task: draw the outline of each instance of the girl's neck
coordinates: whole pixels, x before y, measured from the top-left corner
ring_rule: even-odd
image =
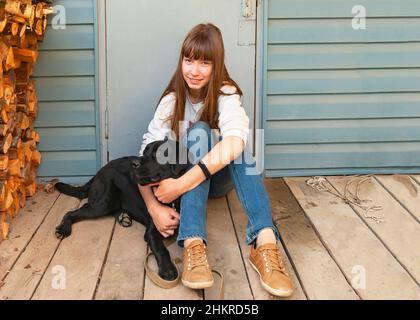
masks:
[[[195,104],[201,102],[203,99],[201,95],[201,90],[188,90],[189,100],[190,98],[191,103]]]

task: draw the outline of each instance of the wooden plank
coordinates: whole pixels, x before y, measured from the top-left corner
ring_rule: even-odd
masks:
[[[387,190],[398,201],[407,209],[418,222],[420,222],[420,187],[410,176],[406,175],[391,175],[387,176],[383,175],[379,175],[375,177]]]
[[[347,1],[325,0],[312,0],[309,2],[306,0],[269,0],[269,7],[268,14],[270,19],[277,18],[330,18],[334,17],[353,18],[355,15],[352,10],[356,3]],[[404,5],[400,5],[393,0],[359,0],[357,4],[365,7],[369,18],[378,17],[407,17],[420,16],[420,3],[416,0],[405,0]]]
[[[410,174],[413,172],[420,171],[420,167],[399,167],[354,167],[332,168],[312,168],[304,169],[300,168],[296,169],[265,169],[265,176],[268,178],[273,178],[290,176],[291,177],[329,175],[348,175],[371,174]]]
[[[51,25],[47,26],[46,35],[44,41],[40,43],[40,50],[71,50],[90,49],[94,49],[94,24],[87,24],[85,25],[66,25],[66,29],[53,29]]]
[[[34,294],[33,299],[38,300],[65,300],[69,299],[80,300],[92,299],[95,291],[98,280],[108,247],[113,228],[115,221],[114,217],[108,216],[93,220],[85,220],[73,225],[72,235],[62,241],[57,251]],[[56,268],[61,271],[64,271],[65,281],[65,289],[54,289],[52,285],[57,274]]]
[[[39,190],[32,198],[27,199],[26,206],[20,210],[19,215],[12,220],[10,227],[10,232],[7,239],[0,242],[0,280],[3,280],[7,273],[15,263],[32,238],[45,217],[49,213],[51,208],[59,196],[59,192],[56,192],[49,194]]]
[[[279,243],[279,246],[286,269],[290,276],[294,286],[294,292],[290,298],[282,298],[271,295],[261,285],[258,275],[250,264],[248,260],[250,249],[245,243],[246,235],[247,217],[236,195],[235,191],[231,191],[227,196],[235,229],[243,259],[245,264],[246,270],[254,299],[259,300],[305,300],[307,299],[289,259],[281,243]]]
[[[420,120],[415,118],[410,119],[363,119],[353,120],[347,119],[315,120],[309,121],[305,120],[267,121],[265,128],[265,142],[268,144],[288,144],[311,143],[334,143],[363,142],[380,142],[419,141],[420,137]]]
[[[317,191],[306,185],[307,178],[284,178],[287,184],[311,221],[329,251],[350,283],[361,285],[355,288],[359,296],[364,299],[420,299],[420,288],[406,271],[365,224],[349,206],[339,199],[331,194]],[[363,273],[365,274],[366,286],[363,286]]]
[[[350,70],[317,70],[283,71],[268,71],[267,76],[267,94],[301,94],[352,93],[403,92],[418,92],[420,87],[420,77],[418,69],[372,69]]]
[[[413,175],[412,177],[419,185],[420,183],[420,175]]]
[[[92,177],[93,176],[56,176],[55,178],[59,179],[59,181],[74,185],[82,185],[89,181]],[[37,180],[37,181],[42,182],[47,181],[51,179],[51,177],[43,177],[38,175]]]
[[[143,265],[147,250],[147,246],[143,238],[145,227],[139,223],[133,222],[132,226],[128,228],[124,228],[118,224],[116,224],[110,247],[102,274],[94,299],[97,300],[138,300],[143,299],[144,271]]]
[[[90,24],[94,23],[94,0],[74,0],[70,1],[66,0],[54,0],[54,6],[60,5],[65,7],[66,21],[66,25],[77,24]],[[49,23],[51,23],[51,20],[54,18],[55,14],[51,14],[48,19]]]
[[[42,157],[42,162],[38,169],[38,176],[48,177],[55,176],[85,176],[94,175],[98,170],[97,166],[96,151],[61,151],[59,152],[43,152]]]
[[[60,240],[55,237],[55,227],[60,223],[63,216],[66,212],[79,206],[81,200],[61,194],[52,207],[46,218],[23,252],[5,280],[5,284],[0,290],[0,299],[8,299],[29,300],[39,283],[57,249],[60,244]]]
[[[38,150],[42,152],[47,151],[68,151],[77,150],[81,151],[86,150],[95,150],[97,142],[96,135],[96,129],[93,125],[92,127],[71,127],[49,128],[40,128],[36,131],[41,135],[42,139],[38,145]]]
[[[267,97],[267,120],[288,120],[323,119],[358,119],[381,118],[411,118],[420,117],[420,108],[417,107],[420,103],[420,93],[379,93],[377,94],[354,94],[318,95],[271,95]]]
[[[193,290],[183,286],[181,282],[175,287],[170,289],[165,289],[161,288],[156,285],[146,276],[144,286],[144,300],[203,300],[203,290]],[[178,260],[182,261],[182,257],[183,251],[176,243],[176,235],[170,238],[165,240],[165,244],[168,249],[173,260]],[[157,271],[157,266],[154,259],[151,258],[149,261],[152,269]],[[182,265],[177,263],[180,274],[182,271]]]
[[[226,197],[208,200],[207,212],[208,244],[208,257],[211,267],[219,271],[224,275],[225,289],[224,299],[229,300],[245,300],[254,299],[247,278],[247,273],[238,243],[238,240],[243,243],[244,239],[237,239],[228,207]],[[219,279],[215,275],[215,283],[213,287],[209,289],[205,289],[205,299],[208,300],[218,299]]]
[[[401,142],[397,143],[357,143],[335,144],[309,144],[287,145],[267,145],[265,149],[265,169],[281,169],[323,168],[327,169],[350,168],[359,168],[400,167],[420,167],[420,142]],[[309,165],[307,159],[311,159]]]
[[[396,18],[377,18],[368,20],[368,27],[362,32],[351,27],[351,21],[348,19],[290,19],[268,20],[268,44],[291,43],[340,43],[361,42],[365,43],[382,42],[408,42],[420,40],[420,18],[406,18],[402,19]]]
[[[37,62],[34,67],[34,77],[49,76],[86,76],[95,74],[95,65],[94,50],[53,50],[49,51],[44,51],[40,52]]]
[[[95,126],[95,101],[82,101],[72,102],[66,101],[68,102],[40,102],[39,104],[38,115],[34,123],[35,128],[42,127],[66,127],[89,126]]]
[[[40,77],[36,78],[37,88],[37,93],[39,101],[70,101],[93,100],[95,99],[95,80],[93,76],[79,77],[72,76],[74,77]]]
[[[273,213],[273,218],[278,228],[284,243],[298,273],[301,282],[309,299],[314,300],[351,300],[359,298],[345,277],[320,240],[307,217],[305,215],[299,204],[282,179],[265,179],[265,185],[270,196]]]
[[[337,44],[300,44],[290,45],[284,44],[268,46],[268,53],[267,68],[270,70],[292,70],[322,69],[387,68],[420,67],[420,43],[389,43]]]
[[[420,277],[420,250],[417,249],[420,242],[420,224],[387,192],[383,188],[376,180],[371,179],[360,185],[359,191],[361,199],[372,199],[371,205],[377,204],[383,207],[381,213],[384,218],[384,222],[379,224],[371,219],[365,218],[363,210],[356,206],[352,207],[371,229],[380,239],[417,282],[419,285]],[[349,177],[329,177],[328,180],[343,196],[347,182],[355,178]],[[350,185],[350,191],[356,194],[357,183]]]

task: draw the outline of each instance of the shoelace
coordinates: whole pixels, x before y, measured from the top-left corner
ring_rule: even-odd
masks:
[[[265,267],[267,272],[270,270],[276,270],[286,274],[285,268],[278,249],[264,249],[263,251],[263,255],[265,263]]]
[[[208,265],[207,257],[204,245],[199,243],[187,249],[187,253],[189,258],[189,262],[188,269],[190,270],[196,267],[203,266],[209,268],[209,263]]]

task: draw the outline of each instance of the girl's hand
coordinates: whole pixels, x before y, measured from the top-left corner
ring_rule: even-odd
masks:
[[[179,219],[180,215],[175,209],[158,203],[150,210],[150,214],[155,225],[157,229],[162,235],[162,236],[166,238],[173,235],[179,224]]]
[[[154,191],[155,196],[160,202],[164,203],[168,203],[172,202],[178,198],[185,192],[183,186],[182,182],[178,179],[169,178],[161,181],[158,183],[148,185],[151,186],[158,186]]]

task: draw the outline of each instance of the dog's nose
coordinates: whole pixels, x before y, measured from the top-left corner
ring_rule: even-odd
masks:
[[[133,160],[132,162],[132,166],[135,170],[136,169],[140,167],[140,161],[138,160]]]

